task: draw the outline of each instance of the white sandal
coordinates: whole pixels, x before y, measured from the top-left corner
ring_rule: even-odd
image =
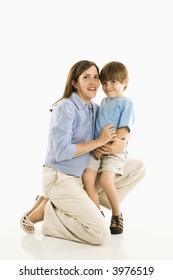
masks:
[[[23,230],[27,233],[34,233],[35,231],[34,227],[34,223],[29,220],[28,215],[32,213],[39,205],[45,198],[44,196],[38,196],[37,195],[35,204],[31,210],[26,212],[22,217],[20,223]],[[25,228],[26,226],[31,227],[33,227],[33,230],[28,230]]]

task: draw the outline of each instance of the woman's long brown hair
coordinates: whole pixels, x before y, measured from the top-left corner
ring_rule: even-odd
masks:
[[[98,72],[98,76],[99,74],[99,69],[97,65],[94,62],[86,60],[81,60],[73,65],[69,72],[68,76],[67,77],[66,83],[64,91],[63,96],[54,103],[52,105],[50,109],[48,110],[52,111],[54,107],[57,103],[60,100],[64,98],[68,98],[73,94],[71,93],[76,92],[76,90],[72,83],[72,81],[76,82],[78,81],[78,77],[86,70],[92,66],[95,66]]]

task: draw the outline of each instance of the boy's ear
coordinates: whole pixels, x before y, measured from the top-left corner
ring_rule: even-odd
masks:
[[[124,86],[127,87],[129,80],[127,77],[124,81]]]

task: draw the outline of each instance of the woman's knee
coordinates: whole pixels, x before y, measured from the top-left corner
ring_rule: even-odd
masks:
[[[146,171],[146,167],[144,161],[140,160],[141,159],[136,159],[136,173],[138,173],[138,174],[141,178],[145,175]]]
[[[110,240],[111,236],[110,229],[108,228],[107,230],[102,232],[102,236],[101,236],[100,240],[98,240],[100,245],[102,245],[106,243]]]
[[[104,226],[100,227],[102,226],[98,227],[100,228],[94,229],[94,233],[92,237],[93,237],[92,240],[92,242],[90,242],[94,245],[101,245],[106,243],[110,240],[111,236],[110,230],[107,224],[105,227],[105,224]]]

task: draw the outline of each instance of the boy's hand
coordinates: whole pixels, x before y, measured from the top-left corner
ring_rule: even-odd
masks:
[[[115,155],[119,152],[123,151],[127,144],[125,140],[122,140],[118,138],[115,138],[114,140],[107,144],[95,150],[94,155],[96,159],[102,159],[100,158],[104,155]]]

